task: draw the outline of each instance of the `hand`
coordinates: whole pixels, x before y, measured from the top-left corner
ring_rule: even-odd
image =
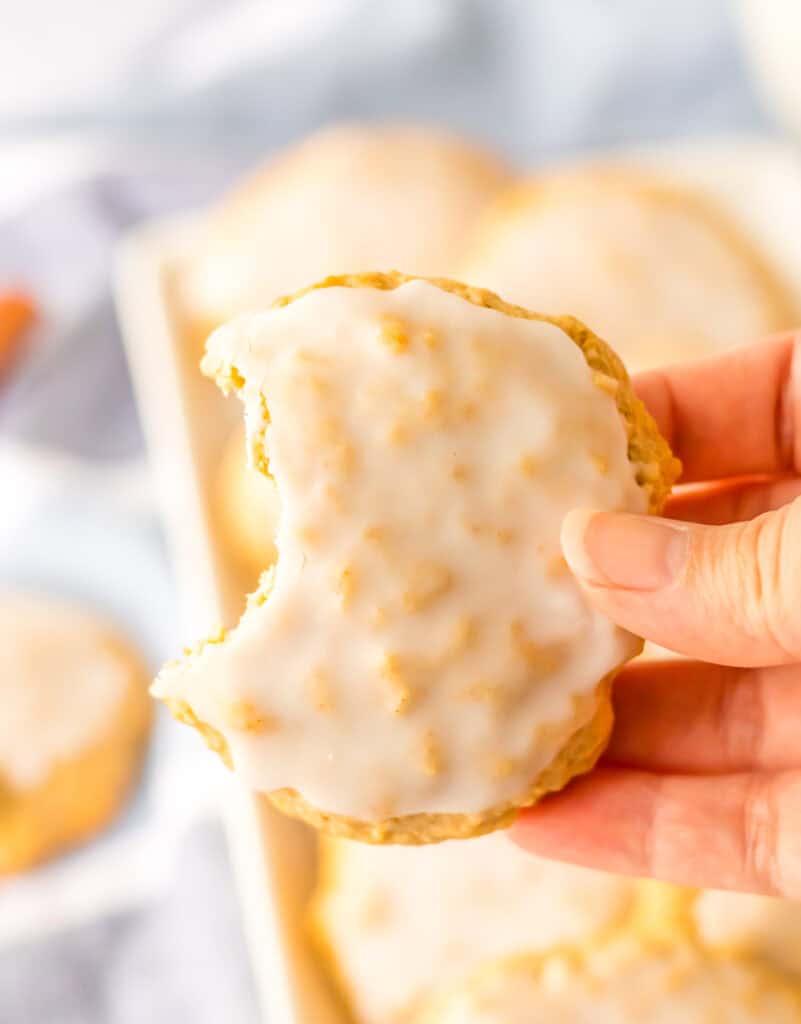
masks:
[[[651,876],[694,886],[737,889],[801,898],[801,499],[801,415],[801,336],[780,337],[699,362],[641,375],[634,384],[684,465],[683,483],[700,484],[672,496],[664,519],[579,510],[566,517],[562,535],[564,554],[592,604],[617,623],[648,639],[698,660],[635,663],[619,674],[614,693],[616,723],[609,747],[597,770],[522,814],[511,834],[517,843],[538,854],[617,872]]]

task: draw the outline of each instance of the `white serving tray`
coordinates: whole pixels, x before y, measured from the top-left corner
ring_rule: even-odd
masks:
[[[120,245],[115,272],[117,305],[182,600],[185,640],[193,643],[220,622],[231,624],[239,618],[247,583],[226,556],[226,548],[216,526],[209,497],[221,446],[241,412],[235,399],[224,400],[213,385],[198,374],[196,357],[179,328],[173,277],[177,259],[192,243],[200,214],[143,225],[130,233]],[[345,1024],[345,1020],[304,932],[304,908],[314,880],[316,841],[308,827],[284,817],[231,782],[226,789],[225,820],[256,983],[266,1021],[272,1024]],[[795,150],[779,142],[752,138],[667,146],[595,155],[645,164],[711,193],[722,202],[772,256],[801,303],[801,159]]]

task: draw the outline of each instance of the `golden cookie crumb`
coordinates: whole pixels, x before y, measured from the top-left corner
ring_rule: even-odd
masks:
[[[401,421],[398,421],[391,426],[388,437],[389,442],[394,446],[402,446],[407,444],[409,440],[409,430],[407,425]]]
[[[496,704],[500,701],[501,694],[497,685],[489,681],[481,679],[471,684],[461,692],[462,698],[472,702],[490,704]]]
[[[402,321],[393,317],[383,317],[380,333],[381,340],[392,350],[397,353],[401,353],[407,350],[409,346],[409,336],[405,327]]]
[[[452,574],[448,568],[434,562],[419,562],[412,568],[409,578],[409,588],[404,592],[403,599],[404,608],[411,613],[416,613],[429,606],[437,599],[450,589],[452,582]]]
[[[355,451],[353,447],[349,442],[336,442],[332,449],[331,456],[332,463],[336,471],[343,475],[347,476],[353,471],[355,463]]]
[[[475,641],[477,636],[477,626],[474,618],[467,616],[461,616],[456,622],[448,649],[449,654],[454,655],[461,653],[470,648]]]
[[[440,337],[437,331],[433,328],[426,328],[423,332],[422,338],[424,345],[428,348],[433,350],[438,348],[440,344]]]
[[[501,528],[496,531],[496,538],[500,544],[505,546],[513,543],[516,538],[516,534],[514,530],[509,528]]]
[[[278,722],[275,717],[259,709],[251,702],[244,700],[238,700],[227,705],[225,713],[226,722],[229,727],[237,731],[256,733],[264,733],[273,732],[278,729]]]
[[[608,475],[610,467],[608,458],[604,455],[592,453],[591,458],[592,461],[600,475]]]
[[[376,606],[373,610],[370,616],[370,624],[375,628],[380,628],[386,625],[388,618],[387,610],[382,606]]]
[[[335,579],[334,588],[340,599],[340,602],[343,608],[348,608],[352,603],[356,588],[356,574],[354,568],[349,565],[344,566]]]
[[[530,639],[523,625],[518,619],[511,623],[510,628],[513,647],[531,667],[542,673],[552,671],[556,665],[556,659],[552,652],[544,649]]]
[[[466,399],[458,404],[457,408],[457,412],[460,419],[468,422],[474,420],[477,416],[479,407],[477,402],[472,399]]]
[[[363,539],[370,542],[381,544],[386,541],[386,528],[380,525],[373,524],[366,527],[363,531]]]
[[[619,382],[615,379],[598,371],[594,371],[592,380],[596,387],[613,397],[616,397],[619,389]]]
[[[568,565],[563,555],[559,554],[554,554],[548,561],[546,565],[546,575],[551,578],[565,574],[568,570]]]
[[[423,399],[424,415],[425,419],[429,422],[436,423],[441,423],[444,417],[445,409],[445,398],[443,392],[439,389],[429,389],[425,394]]]
[[[463,464],[457,464],[452,467],[450,475],[455,480],[459,482],[465,481],[469,479],[471,475],[470,467]]]
[[[330,391],[330,383],[319,375],[315,374],[312,374],[305,378],[305,379],[309,387],[318,395],[324,395]]]
[[[387,684],[390,692],[390,709],[396,714],[404,714],[407,710],[412,698],[412,689],[402,668],[400,655],[392,653],[386,653],[381,666],[381,676]]]
[[[488,773],[490,778],[496,781],[500,781],[510,777],[517,769],[517,765],[513,758],[506,757],[499,757],[490,763]]]
[[[432,777],[439,775],[443,769],[443,758],[440,744],[436,735],[433,731],[429,730],[425,735],[422,746],[422,769],[425,774]]]
[[[527,453],[520,457],[518,465],[521,473],[528,478],[532,478],[537,475],[539,468],[539,462],[536,457],[532,453]]]
[[[326,497],[330,503],[337,511],[341,511],[343,507],[343,502],[342,495],[338,488],[330,484],[325,486],[325,493]]]

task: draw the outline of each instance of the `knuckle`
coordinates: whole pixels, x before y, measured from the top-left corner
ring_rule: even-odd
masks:
[[[747,779],[742,805],[742,843],[743,877],[758,890],[767,894],[778,895],[783,891],[777,868],[778,821],[771,777],[753,775]]]
[[[734,670],[723,673],[718,685],[714,712],[717,730],[725,764],[729,770],[738,770],[743,766],[760,762],[763,756],[765,715],[763,683],[753,670]]]
[[[797,501],[783,508],[759,516],[752,520],[727,527],[722,556],[721,572],[717,574],[719,607],[728,608],[731,619],[742,632],[757,639],[767,639],[788,661],[801,660],[801,618],[796,593],[801,572],[801,503]]]

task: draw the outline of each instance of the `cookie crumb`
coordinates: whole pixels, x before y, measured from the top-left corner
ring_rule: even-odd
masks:
[[[568,565],[563,555],[557,553],[550,558],[546,564],[546,575],[551,578],[563,575],[568,572]]]
[[[552,671],[557,663],[553,653],[541,647],[530,639],[522,623],[518,620],[514,620],[510,626],[510,630],[513,646],[517,653],[533,668],[542,673]]]
[[[390,692],[390,708],[394,714],[404,714],[408,709],[412,696],[412,689],[402,668],[400,656],[394,653],[387,653],[384,657],[381,667],[381,676],[387,684]]]
[[[409,580],[409,588],[404,592],[403,599],[404,608],[410,613],[415,613],[424,609],[449,590],[452,584],[452,574],[448,568],[434,562],[422,562],[416,564],[412,569]]]
[[[424,737],[422,747],[422,769],[425,774],[432,777],[439,775],[443,769],[443,760],[440,743],[436,735],[433,731],[429,730]]]
[[[513,758],[506,757],[499,757],[490,764],[488,772],[490,778],[495,781],[501,781],[511,776],[517,770],[517,765]]]
[[[533,454],[529,453],[525,453],[519,460],[518,466],[520,471],[525,477],[532,478],[537,475],[539,468],[539,462]]]
[[[423,399],[424,413],[424,417],[429,422],[436,423],[440,423],[444,420],[445,401],[443,392],[439,389],[429,389],[425,394]]]
[[[276,731],[278,727],[278,720],[273,716],[260,710],[251,702],[244,700],[237,700],[227,705],[225,713],[226,723],[230,728],[239,731],[254,733],[267,733]]]
[[[348,608],[352,603],[356,588],[356,574],[354,568],[349,565],[345,565],[341,570],[335,579],[334,588],[340,599],[341,607]]]
[[[403,322],[397,318],[393,317],[383,317],[380,333],[381,340],[393,351],[399,354],[405,352],[409,346],[409,336]]]
[[[592,379],[596,387],[613,397],[617,396],[619,389],[619,382],[615,379],[601,372],[595,371]]]
[[[396,446],[402,446],[407,444],[409,440],[409,433],[408,426],[401,421],[396,421],[389,430],[388,439],[391,445]]]

